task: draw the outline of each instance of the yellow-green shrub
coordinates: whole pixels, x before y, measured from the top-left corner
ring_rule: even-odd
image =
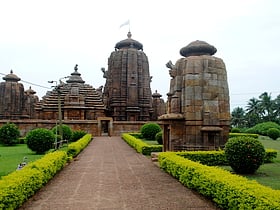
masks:
[[[271,188],[261,185],[255,181],[251,181],[243,177],[236,175],[217,167],[203,165],[197,162],[192,161],[179,156],[173,152],[164,152],[159,154],[159,159],[160,167],[178,179],[181,183],[190,188],[196,190],[200,193],[216,202],[218,206],[224,209],[280,209],[280,191],[271,189]]]
[[[229,133],[229,138],[238,137],[242,136],[243,138],[243,136],[250,137],[257,139],[259,136],[258,134],[246,133]]]
[[[92,139],[92,135],[91,134],[87,134],[85,135],[80,139],[79,140],[68,145],[67,152],[68,156],[73,157],[77,156],[89,143]]]
[[[57,152],[50,153],[38,160],[30,163],[26,166],[20,170],[18,170],[8,175],[3,177],[0,181],[0,209],[15,209],[18,207],[37,191],[63,167],[67,161],[67,156],[66,152],[60,151],[55,151]]]
[[[143,154],[144,155],[150,155],[152,151],[153,152],[161,152],[162,150],[162,145],[149,145],[141,140],[127,133],[123,133],[125,134],[122,134],[122,138],[132,147],[139,153]]]

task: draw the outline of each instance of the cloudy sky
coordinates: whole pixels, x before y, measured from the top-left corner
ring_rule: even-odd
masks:
[[[0,0],[0,76],[6,75],[12,69],[15,74],[20,77],[26,89],[30,86],[36,91],[38,96],[42,97],[51,86],[47,81],[52,80],[58,80],[63,77],[68,76],[74,71],[75,64],[79,64],[79,71],[85,82],[97,88],[105,83],[100,67],[107,67],[107,60],[116,43],[126,38],[129,26],[119,27],[129,19],[132,38],[142,43],[150,64],[150,74],[154,77],[151,84],[152,92],[158,91],[165,98],[169,88],[169,73],[165,65],[170,59],[174,64],[180,57],[179,50],[191,42],[197,40],[203,40],[215,46],[218,50],[215,56],[222,58],[227,68],[231,102],[231,109],[238,106],[245,106],[250,98],[255,97],[266,91],[271,94],[273,98],[280,94],[280,40],[280,0],[197,0],[193,1],[185,0],[144,0],[140,1],[128,0],[104,0],[100,1],[86,0],[8,0],[10,1]],[[31,85],[25,82],[35,83]]]

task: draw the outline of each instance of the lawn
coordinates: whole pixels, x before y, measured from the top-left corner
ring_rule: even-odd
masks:
[[[277,158],[273,160],[275,161],[272,163],[267,163],[261,166],[260,167],[255,174],[251,175],[246,175],[247,179],[255,180],[262,184],[266,186],[268,186],[274,189],[280,190],[280,178],[279,180],[280,174],[280,140],[273,140],[267,137],[262,136],[258,138],[262,143],[266,149],[274,149],[278,151]],[[224,169],[232,171],[232,169],[228,166],[223,166]]]
[[[26,157],[28,162],[34,161],[34,160],[38,159],[44,155],[38,155],[30,150],[27,146],[26,144],[17,144],[19,145],[11,146],[6,146],[0,145],[0,177],[4,176],[16,170],[18,165],[18,164],[22,162],[24,157]]]

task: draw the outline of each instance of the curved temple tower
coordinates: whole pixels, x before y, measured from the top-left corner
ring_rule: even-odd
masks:
[[[106,115],[112,117],[116,121],[142,121],[150,120],[153,111],[152,106],[152,98],[150,85],[151,79],[149,71],[149,66],[148,59],[143,50],[143,45],[139,42],[131,38],[131,34],[129,31],[126,39],[119,42],[115,45],[115,51],[112,52],[108,60],[108,70],[102,69],[104,74],[103,77],[106,78],[106,83],[104,88],[103,97],[107,112]]]
[[[228,138],[230,119],[229,92],[227,78],[227,74],[225,65],[222,59],[213,56],[217,51],[215,47],[203,41],[195,41],[180,50],[180,54],[184,57],[178,60],[174,66],[170,60],[166,65],[168,67],[171,78],[170,85],[170,91],[168,94],[168,110],[167,114],[161,116],[160,119],[164,125],[164,150],[211,150],[223,147]]]

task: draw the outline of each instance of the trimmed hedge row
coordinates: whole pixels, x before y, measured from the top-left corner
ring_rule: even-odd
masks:
[[[242,136],[243,138],[243,136],[247,137],[251,137],[256,139],[260,136],[258,134],[244,133],[229,133],[229,138],[238,137]]]
[[[224,165],[228,165],[228,162],[226,158],[224,150],[219,150],[221,151],[192,151],[180,152],[176,152],[176,154],[183,157],[191,160],[196,162],[200,162],[202,164],[210,166]],[[264,162],[266,163],[270,163],[274,161],[272,160],[277,157],[277,151],[273,149],[266,149],[265,154]]]
[[[125,141],[139,153],[143,154],[144,155],[149,155],[153,152],[162,152],[162,145],[149,145],[141,140],[133,136],[128,133],[124,133],[123,135],[122,133],[122,138]]]
[[[38,190],[43,186],[59,171],[63,168],[69,159],[78,155],[88,144],[92,138],[90,134],[88,134],[76,142],[69,144],[67,151],[57,151],[47,154],[40,159],[30,163],[26,166],[19,170],[13,172],[8,175],[3,177],[0,181],[0,209],[15,209],[19,207],[30,197]]]
[[[192,161],[182,157],[173,152],[163,152],[159,154],[158,158],[161,168],[179,180],[181,183],[189,188],[196,190],[203,195],[211,199],[220,207],[224,209],[280,209],[280,191],[271,189],[260,184],[255,181],[251,181],[241,176],[235,175],[227,171],[217,167],[203,165],[197,162]]]
[[[62,151],[57,151],[52,153],[47,154],[40,159],[34,162],[29,164],[22,169],[14,172],[8,175],[3,177],[0,181],[0,209],[15,209],[18,207],[38,190],[52,178],[57,172],[63,168],[67,161],[67,156],[66,152]]]
[[[91,134],[87,134],[85,135],[79,140],[68,145],[67,154],[68,156],[72,157],[76,157],[89,143],[92,139],[92,135]]]

